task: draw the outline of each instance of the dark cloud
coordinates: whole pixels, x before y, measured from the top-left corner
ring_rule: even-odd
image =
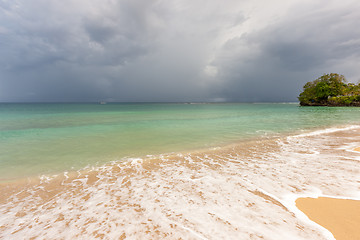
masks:
[[[280,21],[259,30],[228,41],[224,46],[215,63],[221,70],[221,77],[226,80],[222,85],[222,95],[233,101],[295,101],[302,86],[305,82],[313,80],[324,73],[333,72],[339,72],[346,75],[346,68],[342,66],[344,62],[359,61],[360,57],[360,31],[353,28],[360,19],[360,15],[352,15],[355,9],[341,7],[322,11],[315,10],[308,6],[304,6],[303,12],[298,12],[298,9],[293,9]]]
[[[20,0],[16,1],[0,1],[0,101],[207,101],[227,100],[232,101],[294,101],[304,83],[328,72],[340,72],[351,80],[358,80],[360,69],[357,64],[360,59],[360,31],[357,27],[360,17],[360,4],[351,0],[340,3],[320,1],[285,4],[276,1],[269,5],[265,2],[254,3],[249,1],[210,2],[204,0],[163,2],[155,0],[85,1],[31,1]]]

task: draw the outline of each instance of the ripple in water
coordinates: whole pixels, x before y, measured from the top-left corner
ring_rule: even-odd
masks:
[[[80,239],[257,239],[328,239],[333,237],[329,232],[310,221],[295,208],[295,199],[300,196],[313,196],[324,195],[360,199],[359,189],[360,185],[359,170],[360,152],[350,151],[360,144],[358,125],[339,129],[329,129],[304,134],[273,139],[261,139],[203,151],[170,155],[150,156],[145,159],[132,159],[117,162],[97,168],[70,173],[65,173],[61,176],[45,177],[25,183],[3,184],[0,211],[0,238],[5,239]]]

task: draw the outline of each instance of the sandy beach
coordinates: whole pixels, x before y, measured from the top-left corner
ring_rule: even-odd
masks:
[[[319,224],[329,230],[334,236],[338,240],[349,240],[360,239],[360,201],[347,199],[340,199],[334,198],[320,197],[318,198],[300,198],[296,200],[296,204],[298,208],[302,211],[313,221]]]
[[[320,191],[324,196],[345,196],[358,200],[359,178],[358,166],[360,154],[352,150],[360,144],[359,135],[360,129],[351,126],[344,128],[321,129],[296,135],[287,135],[277,138],[255,139],[251,141],[244,141],[221,147],[200,149],[196,151],[157,155],[150,155],[145,158],[131,158],[77,171],[71,171],[57,174],[0,183],[0,239],[38,238],[43,239],[76,239],[80,238],[99,239],[267,239],[306,239],[328,240],[330,234],[306,218],[297,216],[297,211],[294,200],[301,196],[319,196]],[[317,203],[318,199],[304,198],[297,201],[297,207],[315,221],[330,231],[337,239],[358,239],[359,233],[356,227],[360,225],[359,201],[324,198],[326,203]],[[317,210],[331,215],[321,217],[335,222],[329,226],[311,216],[313,211],[317,216]],[[332,213],[338,208],[340,215]]]

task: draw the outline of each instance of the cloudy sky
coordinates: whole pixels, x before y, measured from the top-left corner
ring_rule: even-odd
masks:
[[[272,101],[295,101],[305,82],[313,80],[325,73],[336,72],[344,75],[351,82],[358,82],[360,78],[360,0],[225,0],[60,0],[0,0],[0,101],[21,102],[48,101],[196,101],[244,101],[249,102]]]

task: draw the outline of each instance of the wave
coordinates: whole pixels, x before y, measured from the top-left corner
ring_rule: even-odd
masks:
[[[119,239],[173,239],[177,238],[194,239],[331,239],[331,233],[304,217],[295,206],[295,198],[303,196],[330,196],[359,199],[359,175],[355,170],[358,165],[359,152],[349,151],[349,146],[360,146],[359,127],[354,125],[337,128],[329,128],[295,135],[278,137],[273,139],[255,139],[237,144],[192,152],[124,159],[99,167],[88,168],[77,172],[68,172],[52,177],[46,176],[24,183],[13,184],[1,187],[8,193],[1,197],[0,214],[0,238],[16,238],[67,239],[80,238]]]

